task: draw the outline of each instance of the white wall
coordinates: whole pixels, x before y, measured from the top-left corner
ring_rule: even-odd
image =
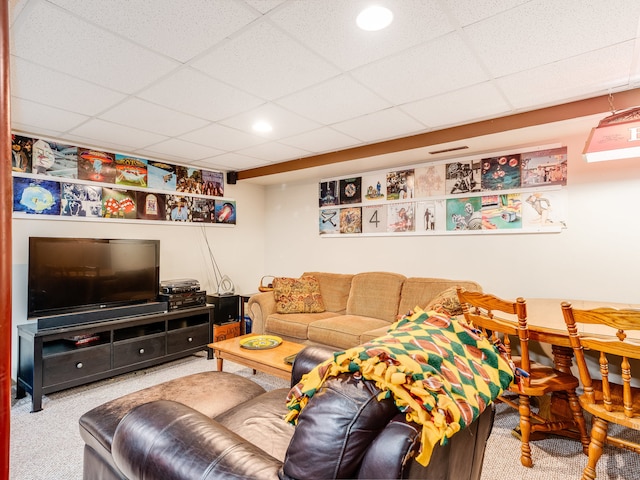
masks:
[[[588,131],[582,137],[562,139],[568,148],[568,228],[560,233],[546,234],[517,234],[448,236],[366,237],[325,238],[318,234],[318,179],[302,184],[271,186],[266,191],[267,212],[265,241],[266,249],[265,274],[296,276],[307,270],[315,270],[348,273],[376,270],[393,271],[409,276],[427,276],[477,280],[485,290],[507,298],[523,297],[546,297],[570,299],[590,299],[615,302],[640,303],[640,297],[637,292],[640,284],[640,256],[637,252],[640,238],[640,220],[636,217],[640,187],[640,159],[589,164],[583,161],[581,154]],[[509,145],[496,145],[495,150],[507,150]]]
[[[32,320],[27,320],[27,282],[28,238],[34,236],[84,237],[101,238],[142,238],[159,239],[161,248],[160,269],[160,279],[195,278],[200,282],[201,288],[214,293],[217,286],[204,236],[206,234],[217,264],[223,274],[229,276],[234,283],[238,293],[254,293],[263,273],[264,255],[263,241],[265,220],[264,187],[247,184],[225,185],[225,198],[236,199],[237,215],[237,226],[200,226],[193,224],[115,222],[103,220],[93,222],[85,221],[14,218],[12,225],[13,234],[12,317],[14,326]],[[12,377],[16,377],[17,361],[17,329],[13,328],[13,364]]]
[[[507,298],[519,296],[598,300],[616,302],[640,303],[636,288],[640,283],[640,255],[635,251],[640,243],[640,224],[635,209],[640,191],[640,163],[639,159],[589,164],[582,160],[581,153],[588,131],[584,136],[564,139],[569,154],[569,202],[568,229],[556,234],[519,234],[447,236],[325,238],[318,234],[318,178],[301,183],[262,187],[241,182],[226,186],[225,196],[237,200],[238,224],[231,228],[211,226],[205,229],[220,269],[234,281],[238,293],[254,293],[263,275],[297,276],[308,270],[354,273],[373,270],[392,271],[409,276],[428,276],[477,280],[488,291]],[[209,257],[200,227],[191,225],[118,223],[105,221],[91,222],[33,219],[13,219],[13,324],[26,323],[26,277],[28,236],[67,236],[107,238],[159,238],[161,242],[161,279],[196,277],[204,289],[215,290]],[[15,379],[16,333],[14,328],[13,351],[13,375]],[[495,151],[508,149],[508,145],[496,145]]]

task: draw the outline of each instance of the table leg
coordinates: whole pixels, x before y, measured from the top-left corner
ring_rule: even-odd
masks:
[[[551,395],[550,408],[550,418],[559,420],[570,419],[572,418],[572,413],[569,406],[568,398],[565,392],[555,392]],[[556,369],[562,372],[571,374],[573,351],[570,347],[565,347],[554,345],[552,345],[552,352],[554,360],[554,365]]]
[[[552,352],[554,359],[554,364],[556,369],[565,373],[571,373],[572,361],[573,356],[573,352],[572,348],[560,346],[552,345]]]
[[[217,370],[220,372],[224,371],[223,370],[223,361],[224,359],[217,357]]]

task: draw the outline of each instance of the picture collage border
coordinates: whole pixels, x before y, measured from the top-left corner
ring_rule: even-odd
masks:
[[[225,225],[235,225],[237,220],[237,208],[235,200],[224,197],[224,176],[222,172],[206,170],[162,161],[151,160],[65,144],[40,138],[14,134],[12,138],[13,218],[39,218],[93,221],[100,220],[167,222]]]
[[[558,233],[567,227],[567,146],[547,145],[432,162],[321,180],[318,187],[319,215],[318,220],[319,234],[324,237],[357,236],[391,236],[539,233]]]

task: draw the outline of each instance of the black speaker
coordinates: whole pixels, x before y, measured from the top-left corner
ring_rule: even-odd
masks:
[[[229,184],[235,185],[237,182],[238,173],[235,171],[228,171],[226,175],[228,185]]]
[[[207,295],[206,297],[207,303],[214,305],[214,323],[217,324],[225,323],[231,321],[235,321],[239,320],[239,295]]]

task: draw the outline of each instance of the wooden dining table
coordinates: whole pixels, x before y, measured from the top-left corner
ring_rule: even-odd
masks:
[[[619,309],[640,309],[640,305],[636,304],[617,303],[586,300],[571,300],[556,298],[528,298],[526,302],[527,306],[527,322],[529,329],[529,337],[530,341],[546,344],[551,346],[554,361],[557,369],[566,372],[571,372],[573,354],[561,307],[563,301],[569,302],[575,309],[592,309],[602,307],[611,307]],[[579,333],[587,333],[591,335],[614,338],[611,334],[611,328],[601,325],[585,324],[577,323]],[[627,332],[628,338],[640,341],[640,330]]]

